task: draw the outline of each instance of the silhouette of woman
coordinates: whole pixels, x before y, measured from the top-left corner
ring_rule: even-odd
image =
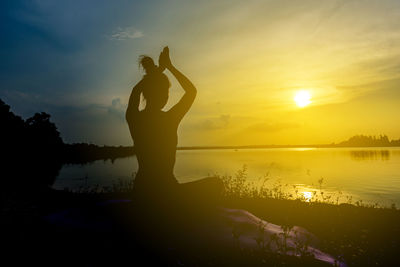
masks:
[[[223,186],[218,178],[211,177],[189,183],[179,184],[174,175],[174,168],[178,138],[177,131],[179,124],[194,102],[197,92],[196,88],[189,79],[172,65],[169,55],[169,48],[165,47],[159,57],[159,66],[155,65],[153,60],[147,56],[141,56],[140,63],[146,73],[141,81],[133,87],[126,113],[126,117],[134,145],[139,167],[134,183],[134,195],[148,199],[160,195],[182,198],[189,195],[191,199],[205,199],[202,195],[207,195],[207,199],[217,198]],[[163,73],[165,69],[169,70],[186,92],[177,104],[167,111],[162,111],[168,100],[170,83],[167,76]],[[145,102],[145,108],[140,111],[139,107],[141,93]]]
[[[169,50],[166,46],[159,56],[159,66],[156,66],[151,58],[146,56],[141,57],[140,62],[146,72],[142,80],[133,88],[126,113],[126,118],[134,144],[139,167],[134,183],[134,197],[140,202],[138,215],[136,219],[143,219],[144,225],[138,228],[140,232],[151,233],[146,234],[146,238],[161,228],[161,235],[156,232],[155,237],[158,243],[163,240],[158,237],[162,236],[164,241],[177,235],[176,240],[187,246],[192,245],[194,239],[196,244],[209,245],[219,242],[233,244],[232,225],[243,225],[246,229],[235,242],[240,242],[241,246],[253,249],[257,249],[259,245],[257,241],[262,226],[263,239],[267,242],[271,242],[273,236],[282,237],[284,230],[281,226],[263,221],[247,211],[220,207],[211,210],[209,204],[215,204],[222,188],[222,183],[218,178],[212,177],[202,179],[194,182],[179,184],[174,175],[174,166],[178,139],[177,130],[182,119],[190,108],[196,97],[196,89],[189,79],[172,65],[169,55]],[[177,104],[167,111],[162,110],[168,100],[170,83],[163,71],[168,69],[186,92]],[[286,242],[293,252],[299,239],[309,241],[311,234],[302,228],[296,226],[289,232]],[[307,250],[318,259],[332,264],[337,261],[331,256],[310,245]],[[142,94],[146,104],[144,109],[140,111],[139,106]],[[271,251],[280,252],[278,246]],[[150,218],[147,212],[150,205]],[[191,243],[184,243],[186,238]]]

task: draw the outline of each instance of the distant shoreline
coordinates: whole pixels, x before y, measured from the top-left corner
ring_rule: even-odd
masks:
[[[80,144],[65,144],[62,154],[62,164],[83,164],[99,160],[108,160],[106,159],[114,160],[120,158],[130,157],[135,155],[135,146],[105,146],[101,147],[93,144],[88,144],[82,143]],[[360,145],[334,144],[322,144],[300,145],[262,145],[222,146],[185,146],[177,147],[177,150],[181,151],[210,150],[233,150],[235,151],[247,149],[304,149],[327,148],[331,148],[376,149],[380,149],[400,147],[397,143],[392,145]]]
[[[373,136],[356,135],[343,142],[337,143],[323,144],[289,145],[240,145],[188,146],[178,146],[176,150],[236,150],[234,151],[245,149],[305,149],[326,148],[375,149],[379,149],[400,147],[400,139],[396,140],[391,140],[385,135],[381,135],[377,137]],[[61,152],[64,163],[86,163],[101,159],[109,159],[114,160],[118,158],[122,158],[136,155],[134,146],[99,146],[94,144],[82,143],[75,143],[73,144],[64,144]]]
[[[178,147],[177,150],[204,150],[227,149],[233,149],[237,150],[242,149],[264,149],[285,148],[387,148],[400,147],[400,146],[396,145],[391,145],[381,146],[383,145],[377,146],[379,145],[373,146],[351,146],[328,144],[317,145],[313,144],[315,145],[257,145],[235,146],[190,146]]]

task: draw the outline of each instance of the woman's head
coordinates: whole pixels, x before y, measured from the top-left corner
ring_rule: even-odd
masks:
[[[151,57],[145,56],[141,56],[139,62],[142,67],[145,70],[146,74],[143,78],[143,96],[146,102],[146,108],[158,109],[162,109],[166,104],[168,100],[170,83],[168,77],[158,69]]]

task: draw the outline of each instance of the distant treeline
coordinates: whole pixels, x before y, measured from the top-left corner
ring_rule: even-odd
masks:
[[[189,150],[212,149],[251,149],[274,148],[324,148],[347,147],[391,147],[400,146],[400,139],[396,140],[389,140],[388,136],[385,135],[375,136],[356,135],[352,137],[345,141],[339,143],[323,144],[315,144],[293,145],[254,145],[232,146],[190,146],[177,148],[180,150]]]
[[[0,120],[1,124],[0,137],[0,145],[1,149],[0,158],[1,165],[0,172],[4,184],[9,185],[3,188],[16,187],[14,186],[28,188],[33,187],[51,185],[57,176],[63,164],[68,163],[78,163],[82,164],[97,160],[104,160],[109,159],[113,160],[117,158],[131,156],[134,152],[133,147],[122,147],[100,146],[82,143],[78,144],[65,144],[62,139],[60,133],[54,123],[50,121],[51,115],[44,112],[36,113],[31,117],[25,120],[19,116],[10,111],[10,106],[6,104],[0,99]]]
[[[99,146],[92,144],[83,143],[69,144],[64,143],[58,130],[55,124],[50,121],[51,115],[44,112],[34,114],[34,115],[26,120],[24,120],[19,116],[10,111],[10,107],[0,99],[0,116],[2,128],[0,132],[2,153],[2,158],[8,162],[28,158],[32,161],[45,158],[48,161],[66,163],[86,163],[97,160],[104,160],[109,159],[113,160],[117,158],[131,156],[135,153],[132,146]]]
[[[98,146],[93,144],[81,143],[76,143],[74,144],[65,144],[63,150],[63,159],[65,163],[75,163],[82,164],[97,160],[105,160],[109,159],[113,161],[118,158],[128,157],[134,155],[134,148],[131,146]]]
[[[380,135],[379,137],[373,136],[357,135],[350,138],[349,139],[338,144],[335,146],[346,147],[385,147],[396,146],[400,146],[400,139],[396,140],[389,140],[388,136],[384,135]]]

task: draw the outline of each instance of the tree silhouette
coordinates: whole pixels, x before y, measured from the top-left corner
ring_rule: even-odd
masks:
[[[50,115],[44,112],[38,113],[25,121],[19,116],[10,111],[10,106],[0,99],[0,121],[2,126],[0,131],[1,157],[1,161],[3,166],[2,171],[3,182],[9,186],[29,187],[36,186],[49,185],[53,183],[62,165],[62,152],[63,142],[57,129],[54,123],[50,121]]]
[[[358,146],[362,147],[373,146],[389,146],[394,145],[393,141],[389,140],[388,136],[384,135],[380,135],[379,137],[373,136],[357,135],[350,138],[346,141],[339,143],[339,146]]]
[[[49,149],[54,149],[60,147],[63,143],[62,139],[58,130],[55,124],[50,121],[50,115],[44,112],[39,113],[35,113],[31,118],[26,119],[26,124],[28,128],[29,136],[33,144],[37,144],[41,146],[41,147],[45,147]]]
[[[10,106],[6,104],[0,99],[0,121],[2,125],[0,132],[0,141],[3,151],[3,155],[5,151],[6,152],[10,153],[9,147],[17,145],[19,140],[21,139],[26,129],[26,126],[24,121],[20,116],[16,116],[13,112],[10,111]]]

